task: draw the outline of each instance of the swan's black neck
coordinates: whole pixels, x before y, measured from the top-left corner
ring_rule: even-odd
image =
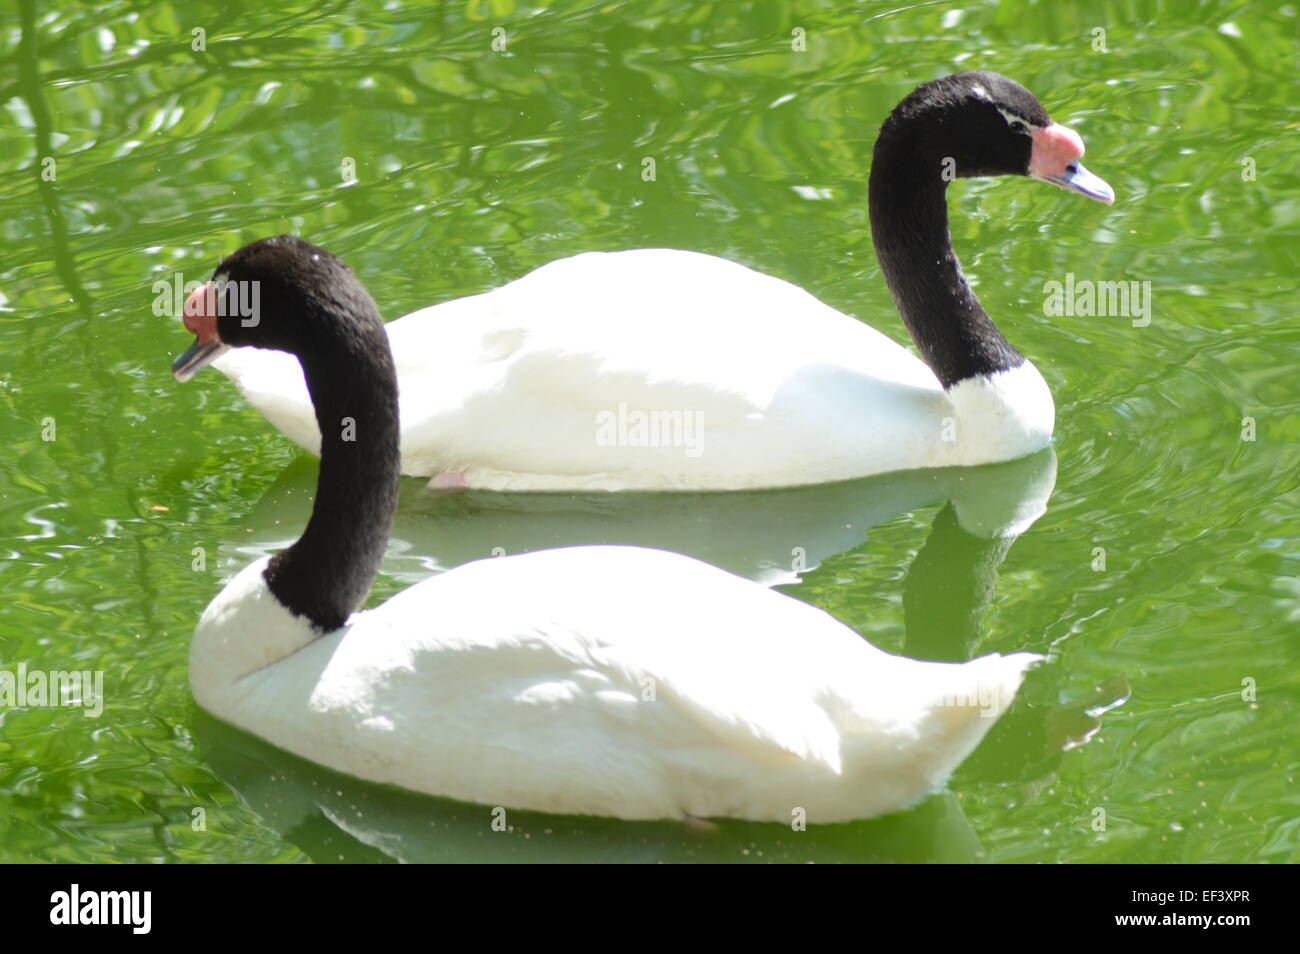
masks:
[[[1000,333],[967,283],[951,243],[947,219],[945,166],[941,148],[929,147],[924,136],[912,134],[892,116],[876,142],[870,179],[869,202],[873,240],[883,276],[905,324],[921,354],[946,389],[965,379],[1017,367],[1026,360]]]
[[[311,340],[295,350],[303,368],[322,438],[318,484],[312,515],[302,536],[291,548],[274,555],[264,575],[273,594],[293,613],[304,616],[325,633],[339,628],[364,600],[385,551],[398,491],[400,460],[396,375],[384,327],[368,294],[348,296],[345,307],[355,312],[342,320],[314,320]]]

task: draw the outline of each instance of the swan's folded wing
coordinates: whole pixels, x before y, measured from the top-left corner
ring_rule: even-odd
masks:
[[[821,611],[676,553],[625,547],[578,547],[479,561],[426,580],[351,620],[347,628],[308,642],[279,665],[262,667],[237,682],[238,699],[213,711],[240,714],[235,722],[300,755],[368,779],[489,805],[637,818],[715,815],[778,819],[800,806],[826,820],[841,819],[903,808],[938,784],[968,754],[1013,697],[1029,655],[958,665],[910,661],[882,653]]]
[[[652,249],[613,253],[588,253],[552,263],[494,292],[430,308],[389,325],[402,383],[404,465],[408,473],[463,473],[473,486],[545,490],[547,477],[568,488],[579,477],[590,487],[621,486],[629,474],[657,476],[665,490],[680,486],[762,486],[766,471],[788,471],[792,460],[821,460],[846,442],[844,407],[867,412],[888,425],[890,409],[937,391],[932,373],[892,341],[790,284],[722,259],[690,252]]]
[[[761,764],[804,759],[831,772],[839,772],[839,727],[821,701],[834,702],[835,692],[819,680],[846,667],[831,663],[858,664],[865,649],[855,635],[820,611],[678,554],[624,547],[582,547],[470,564],[395,595],[377,616],[431,621],[429,639],[404,642],[402,666],[414,675],[427,665],[438,669],[421,674],[422,685],[455,694],[466,707],[490,706],[502,710],[486,724],[540,729],[539,715],[547,714],[591,722],[593,739],[641,738],[653,751],[678,751],[688,761],[702,751]],[[815,660],[799,660],[795,647],[807,647]],[[595,731],[614,724],[620,731]]]

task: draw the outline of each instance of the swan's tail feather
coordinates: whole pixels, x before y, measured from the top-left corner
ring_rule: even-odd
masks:
[[[926,759],[926,773],[934,786],[940,785],[975,749],[998,719],[1011,707],[1027,670],[1045,658],[1035,653],[1020,652],[1007,655],[992,654],[958,665],[950,665],[948,678],[938,680],[938,691],[931,701],[921,727],[920,737],[927,740],[931,747],[930,759]]]

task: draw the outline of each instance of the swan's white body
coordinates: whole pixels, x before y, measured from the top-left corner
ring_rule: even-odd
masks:
[[[961,382],[946,392],[923,361],[881,333],[833,309],[794,285],[718,257],[680,250],[645,249],[610,253],[592,252],[556,261],[493,291],[422,309],[387,325],[399,377],[402,471],[447,485],[499,490],[737,490],[824,483],[901,470],[982,464],[1019,458],[1049,443],[1055,412],[1048,387],[1032,364]],[[300,446],[318,453],[319,433],[298,361],[284,352],[239,347],[214,362],[261,413]]]
[[[264,581],[265,558],[243,569],[206,609],[193,640],[190,677],[197,702],[214,714],[300,756],[364,779],[491,806],[626,818],[737,817],[756,820],[834,822],[900,811],[934,790],[973,749],[1012,699],[1034,655],[989,656],[962,664],[919,662],[881,652],[823,612],[685,556],[632,547],[579,547],[480,561],[423,581],[323,637],[277,602]]]

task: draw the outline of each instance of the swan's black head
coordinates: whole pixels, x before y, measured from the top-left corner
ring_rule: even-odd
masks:
[[[920,85],[894,109],[882,127],[875,151],[875,169],[899,179],[898,188],[904,188],[903,179],[918,174],[946,182],[956,178],[1009,175],[1027,175],[1057,184],[1103,202],[1113,202],[1113,192],[1106,183],[1086,171],[1078,161],[1084,150],[1081,138],[1073,131],[1054,122],[1034,95],[1006,76],[986,71],[968,71],[943,77]]]
[[[173,364],[173,373],[183,382],[229,347],[249,346],[288,351],[300,360],[320,435],[321,466],[312,517],[298,542],[273,557],[263,574],[274,597],[293,614],[306,618],[323,633],[339,628],[365,597],[383,555],[397,497],[400,467],[399,426],[396,375],[385,329],[371,297],[350,269],[336,256],[297,237],[284,235],[253,242],[221,261],[209,282],[193,292],[185,302],[185,326],[196,335],[195,344]]]
[[[348,266],[335,255],[296,236],[280,235],[250,243],[221,261],[207,284],[190,295],[185,304],[185,326],[196,335],[196,344],[174,362],[173,373],[184,382],[229,347],[249,346],[285,351],[307,359],[325,349],[364,350],[382,338],[382,321],[370,295]]]

